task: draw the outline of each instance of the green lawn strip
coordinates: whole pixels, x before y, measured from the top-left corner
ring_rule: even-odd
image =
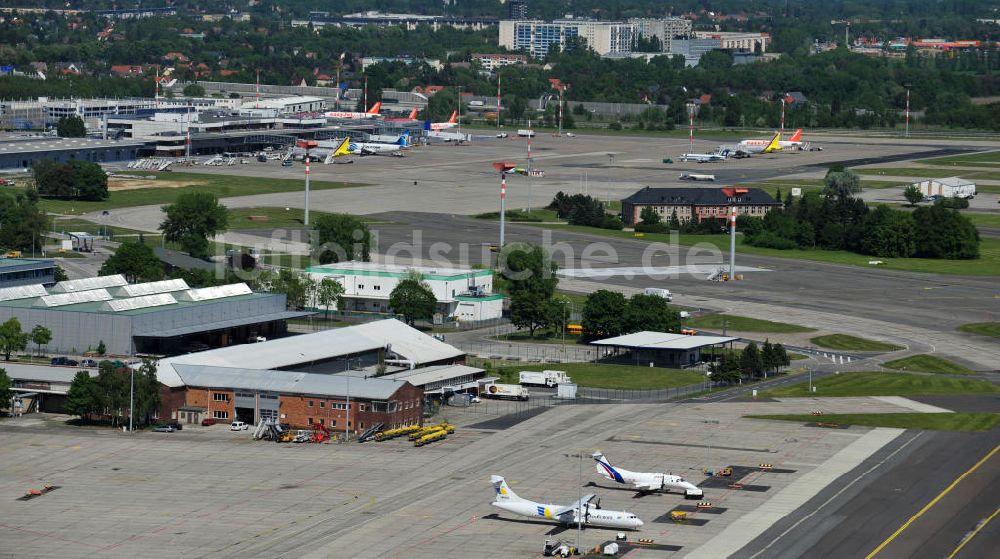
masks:
[[[584,387],[630,390],[651,389],[663,389],[696,384],[704,381],[704,376],[700,371],[668,369],[626,365],[615,365],[588,363],[560,363],[556,364],[538,364],[506,366],[486,372],[488,376],[498,374],[504,382],[517,383],[519,371],[561,370],[566,372],[577,385]]]
[[[812,380],[816,390],[812,395],[808,391],[808,383],[806,382],[760,392],[762,397],[806,397],[811,396],[828,397],[938,395],[952,395],[963,394],[980,395],[1000,392],[1000,387],[990,382],[966,377],[888,372],[847,372]]]
[[[564,299],[570,302],[572,306],[572,310],[578,313],[581,312],[587,300],[588,296],[587,294],[572,292],[557,291],[555,296]]]
[[[937,373],[960,374],[974,374],[974,371],[957,364],[932,355],[925,355],[921,354],[883,363],[883,367],[904,371],[930,372]]]
[[[228,230],[284,228],[304,228],[304,210],[300,208],[261,207],[253,208],[233,208],[228,210]],[[330,214],[312,210],[310,214],[311,223],[323,216]]]
[[[63,218],[53,217],[52,221],[51,230],[58,233],[79,232],[85,232],[94,235],[102,234],[103,231],[108,230],[111,236],[120,235],[136,235],[142,233],[148,235],[150,233],[117,226],[102,225],[85,219],[75,218]]]
[[[970,153],[922,160],[919,162],[923,164],[940,165],[966,164],[971,165],[983,164],[1000,165],[1000,151],[991,151],[987,152]]]
[[[514,210],[506,210],[506,219],[513,222],[549,222],[562,221],[557,216],[555,211],[546,209],[534,209],[530,212],[523,210]],[[495,220],[499,222],[500,212],[488,212],[473,216],[478,219]]]
[[[765,415],[753,415],[743,416],[749,418],[814,423],[820,421],[825,423],[909,429],[976,432],[988,431],[1000,424],[1000,414],[983,412],[958,412],[954,413],[917,413],[825,414],[818,416],[803,414]]]
[[[499,342],[524,343],[549,344],[555,344],[576,345],[581,343],[581,336],[577,335],[566,334],[564,339],[561,332],[555,333],[548,331],[536,331],[534,338],[526,331],[513,332],[513,333],[494,336],[490,338]]]
[[[886,176],[911,177],[924,179],[929,178],[941,178],[955,176],[959,176],[966,179],[1000,180],[1000,171],[984,170],[955,169],[935,167],[900,167],[898,168],[857,168],[851,169],[861,176]]]
[[[728,330],[747,332],[786,333],[802,333],[815,331],[815,329],[792,324],[771,321],[740,316],[723,314],[711,314],[685,320],[683,324],[687,327],[721,330],[725,324]]]
[[[975,226],[980,227],[1000,228],[1000,213],[983,213],[977,212],[961,211],[962,215],[970,219]]]
[[[845,251],[814,249],[802,249],[782,250],[746,245],[742,236],[737,236],[737,249],[739,253],[865,267],[872,267],[867,263],[872,260],[881,260],[879,267],[895,270],[971,276],[991,276],[1000,275],[1000,238],[982,238],[980,246],[981,258],[974,260],[947,260],[916,258],[877,258]],[[638,238],[631,232],[572,225],[526,223],[532,226],[592,235],[653,242],[670,243],[670,235],[665,233],[647,233]],[[729,237],[724,235],[679,234],[676,241],[682,246],[707,245],[724,254],[729,251]]]
[[[828,349],[844,351],[894,351],[904,349],[904,347],[895,344],[880,342],[843,334],[831,334],[811,338],[810,341],[820,347]]]
[[[303,181],[299,179],[277,179],[273,178],[174,172],[147,172],[142,175],[155,175],[160,180],[173,182],[180,181],[196,183],[186,187],[174,188],[145,188],[130,190],[113,190],[106,201],[88,201],[45,199],[39,200],[39,207],[48,212],[66,215],[83,213],[108,209],[173,203],[180,194],[195,189],[202,192],[209,192],[221,198],[272,193],[299,191],[303,189]],[[313,180],[310,184],[310,190],[321,190],[352,187],[361,185],[339,182]]]
[[[965,324],[959,327],[958,330],[964,332],[991,337],[1000,338],[1000,322],[984,322],[982,323],[971,323]]]

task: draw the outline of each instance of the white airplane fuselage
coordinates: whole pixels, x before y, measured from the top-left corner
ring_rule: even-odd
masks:
[[[599,459],[595,456],[597,472],[606,479],[619,483],[633,486],[636,490],[650,492],[655,491],[668,492],[672,491],[679,492],[690,498],[702,498],[703,490],[679,476],[670,474],[634,472],[611,466],[602,455]]]
[[[532,501],[521,499],[509,501],[494,501],[492,505],[503,510],[522,516],[550,520],[566,525],[576,525],[578,518],[578,513],[576,509],[560,516],[555,516],[552,511],[558,508],[558,505],[537,503]],[[597,508],[592,504],[586,504],[584,510],[583,525],[619,529],[636,530],[644,524],[633,514],[623,511],[611,511]]]

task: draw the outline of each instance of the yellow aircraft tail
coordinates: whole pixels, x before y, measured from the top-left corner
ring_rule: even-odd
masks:
[[[764,148],[763,153],[769,153],[781,150],[780,141],[780,132],[775,134],[775,135],[766,147]]]
[[[341,145],[334,151],[333,156],[336,157],[350,155],[350,148],[349,150],[350,142],[350,138],[346,137],[343,141]]]

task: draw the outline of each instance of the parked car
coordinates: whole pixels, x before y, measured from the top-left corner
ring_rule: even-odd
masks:
[[[80,366],[87,367],[95,368],[98,367],[98,363],[96,360],[92,359],[84,359],[80,362]]]
[[[169,425],[158,425],[151,430],[154,432],[160,432],[173,433],[175,430],[173,426]]]
[[[78,366],[79,362],[75,360],[64,357],[56,357],[51,360],[51,365],[72,366]]]
[[[289,167],[293,166],[293,162],[290,160],[285,160],[281,162],[282,167]]]
[[[230,426],[230,431],[237,431],[246,430],[250,427],[247,423],[240,421],[233,421]]]
[[[498,138],[508,138],[508,133],[504,132],[500,132],[496,134],[497,139]]]
[[[212,418],[206,418],[202,420],[201,425],[204,426],[212,426],[217,424],[218,422],[216,419]]]

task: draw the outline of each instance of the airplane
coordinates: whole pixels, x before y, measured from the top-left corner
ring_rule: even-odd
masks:
[[[384,121],[387,122],[410,122],[415,121],[417,117],[418,110],[417,108],[413,108],[407,117],[403,118],[385,118]]]
[[[496,495],[492,505],[506,511],[522,516],[545,519],[569,526],[576,524],[579,519],[583,525],[608,528],[637,530],[644,524],[636,515],[625,511],[609,511],[600,508],[599,501],[593,502],[596,496],[592,494],[586,495],[581,499],[567,506],[539,503],[519,497],[511,490],[502,476],[492,475],[491,479]]]
[[[739,145],[742,150],[748,153],[757,154],[764,154],[776,152],[782,149],[781,141],[780,137],[782,133],[778,132],[769,140],[742,140]]]
[[[317,142],[317,146],[309,150],[310,159],[316,161],[323,161],[328,164],[335,158],[351,155],[349,149],[350,139],[349,137],[342,140],[322,141]],[[305,150],[295,146],[292,151],[293,154],[296,158],[305,156]]]
[[[802,129],[798,128],[788,140],[779,140],[777,145],[781,148],[790,148],[788,147],[800,148],[803,146],[802,137]],[[755,140],[749,139],[740,141],[738,145],[742,147],[747,147],[756,148],[765,147],[771,142],[767,140]]]
[[[349,149],[351,154],[364,156],[369,155],[390,155],[403,156],[401,150],[408,146],[408,130],[400,136],[398,141],[392,144],[372,142],[366,142],[350,143]]]
[[[377,102],[366,112],[336,111],[331,111],[324,113],[325,118],[346,119],[354,120],[357,119],[378,118],[381,105],[381,102]]]
[[[424,127],[427,137],[442,140],[446,142],[456,142],[460,144],[471,139],[471,135],[463,133],[430,130],[430,122],[426,122]]]
[[[441,131],[449,129],[457,126],[457,111],[453,111],[453,112],[448,121],[444,122],[436,123],[429,122],[429,121],[425,123],[425,129],[435,131]]]
[[[687,162],[688,161],[695,161],[699,163],[723,161],[727,160],[724,155],[716,153],[686,153],[681,155],[681,161]]]
[[[703,498],[703,490],[680,477],[671,474],[655,473],[643,473],[633,472],[612,466],[605,456],[598,451],[591,456],[596,462],[596,471],[607,479],[623,484],[631,484],[641,493],[645,493],[657,491],[669,492],[671,490],[683,491],[686,498]]]
[[[409,131],[405,129],[402,134],[397,135],[377,134],[368,135],[368,141],[372,143],[395,144],[401,144],[405,148],[409,148]]]

